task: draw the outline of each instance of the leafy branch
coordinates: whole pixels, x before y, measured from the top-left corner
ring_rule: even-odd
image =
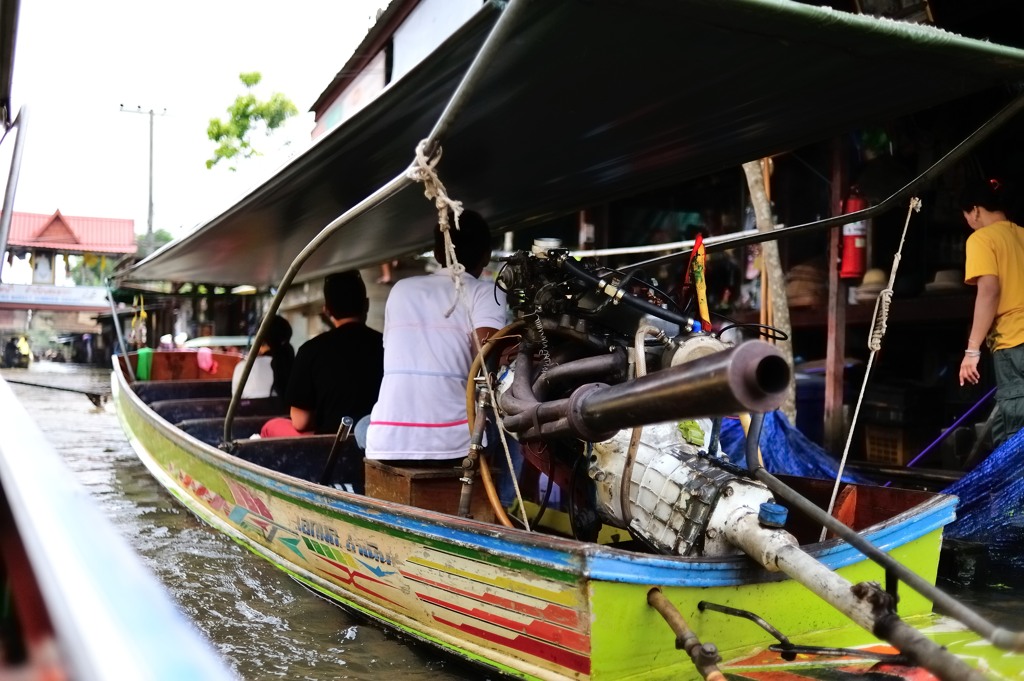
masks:
[[[253,89],[261,82],[263,76],[258,72],[240,73],[239,78],[247,90],[237,97],[231,106],[227,108],[228,115],[226,119],[212,118],[207,129],[208,138],[218,145],[211,158],[206,161],[206,167],[210,169],[222,160],[231,160],[237,157],[248,158],[261,153],[252,145],[251,136],[261,129],[267,137],[291,116],[297,115],[298,110],[294,103],[281,93],[273,93],[268,100],[262,101],[253,93]],[[235,171],[236,167],[232,165],[229,170]]]

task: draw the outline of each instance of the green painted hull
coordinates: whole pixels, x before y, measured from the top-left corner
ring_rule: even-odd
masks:
[[[341,492],[257,467],[192,438],[161,419],[130,390],[122,375],[115,370],[113,394],[122,424],[134,449],[157,480],[196,515],[322,594],[402,632],[465,659],[518,677],[544,679],[699,679],[692,662],[675,647],[675,637],[646,599],[649,589],[658,585],[704,641],[716,644],[724,657],[723,670],[743,675],[788,666],[777,654],[760,655],[774,639],[749,621],[696,608],[701,600],[755,612],[798,643],[838,646],[876,646],[880,643],[796,582],[769,573],[745,558],[706,560],[654,556],[504,528]],[[943,525],[952,519],[953,500],[938,497],[866,533],[927,580],[934,581]],[[808,550],[852,582],[885,580],[882,570],[840,542],[831,541]],[[985,664],[1010,679],[1022,663],[977,645],[970,653],[992,655]],[[930,603],[905,587],[901,592],[900,615],[929,617]],[[800,660],[801,669],[831,667],[831,661]],[[976,642],[976,637],[953,633],[953,639]]]

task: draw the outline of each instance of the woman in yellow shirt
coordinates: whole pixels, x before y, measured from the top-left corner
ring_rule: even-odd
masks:
[[[966,243],[965,283],[977,286],[977,294],[970,334],[959,374],[960,384],[969,383],[976,384],[980,378],[978,367],[982,342],[986,341],[992,354],[997,386],[996,396],[999,412],[993,425],[993,438],[997,446],[1024,427],[1024,229],[1008,219],[1009,203],[1005,187],[995,179],[968,186],[961,197],[960,206],[968,225],[973,231]]]

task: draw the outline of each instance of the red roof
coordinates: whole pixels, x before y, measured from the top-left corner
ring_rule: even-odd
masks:
[[[13,213],[7,248],[18,247],[45,249],[68,253],[98,253],[127,254],[136,252],[134,220],[126,219],[66,216],[58,210],[51,215],[17,212]]]

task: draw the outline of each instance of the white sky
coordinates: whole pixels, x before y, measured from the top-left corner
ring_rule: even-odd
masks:
[[[137,234],[146,232],[148,209],[149,115],[120,112],[119,108],[167,113],[155,117],[153,175],[154,227],[180,236],[225,209],[309,142],[313,114],[305,113],[349,57],[388,0],[250,0],[230,2],[223,0],[96,0],[22,0],[16,50],[12,109],[29,106],[26,143],[15,203],[16,211],[134,219]],[[267,155],[263,158],[238,161],[238,173],[229,173],[223,161],[210,171],[204,165],[215,147],[205,134],[210,117],[226,118],[226,108],[244,89],[237,75],[258,70],[264,78],[256,93],[262,98],[281,91],[303,112],[270,138],[256,137],[253,144]]]

